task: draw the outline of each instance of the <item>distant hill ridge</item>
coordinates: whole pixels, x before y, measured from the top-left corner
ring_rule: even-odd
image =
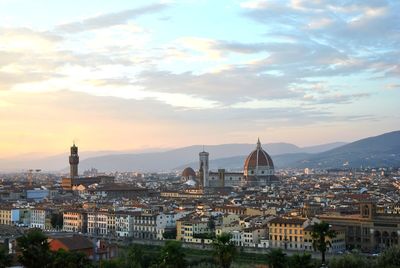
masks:
[[[302,148],[289,143],[268,143],[261,146],[272,156],[274,163],[277,168],[291,167],[296,168],[330,168],[370,166],[377,167],[400,166],[400,131],[395,131],[377,136],[363,139],[348,144],[340,142]],[[79,167],[80,172],[92,168],[96,168],[100,171],[106,172],[121,171],[157,172],[177,170],[181,170],[185,167],[190,166],[196,170],[198,166],[198,153],[204,149],[201,144],[181,148],[158,152],[133,153],[127,152],[101,152],[82,153]],[[211,145],[205,146],[205,150],[210,153],[210,169],[224,168],[234,170],[242,170],[245,157],[257,146],[253,144],[233,144]],[[26,160],[18,162],[0,161],[0,170],[28,168],[39,168],[43,170],[58,171],[62,170],[67,172],[68,160],[67,153],[42,159]],[[82,155],[87,155],[86,159]]]
[[[273,156],[273,161],[276,168],[320,168],[324,169],[333,168],[341,168],[348,167],[352,168],[367,167],[400,167],[400,131],[394,131],[377,136],[363,139],[328,150],[323,152],[313,153],[306,152],[283,154]],[[210,162],[210,169],[224,168],[234,170],[239,170],[243,168],[244,159],[247,155],[216,159]],[[194,165],[196,167],[195,162],[186,164],[190,166]]]

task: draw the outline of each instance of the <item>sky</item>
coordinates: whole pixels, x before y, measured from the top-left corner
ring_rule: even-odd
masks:
[[[339,141],[351,141],[399,129],[400,121],[400,2],[396,0],[302,0],[216,1],[208,0],[161,1],[98,0],[94,1],[0,0],[0,158],[32,153],[48,155],[66,151],[74,140],[82,150],[140,150],[152,148],[174,148],[194,144],[255,143],[258,136],[263,143],[288,142],[303,146]]]

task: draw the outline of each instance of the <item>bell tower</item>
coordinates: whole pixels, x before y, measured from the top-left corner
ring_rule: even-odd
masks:
[[[199,170],[200,180],[203,187],[209,187],[209,183],[208,179],[209,175],[209,153],[203,150],[203,151],[199,153],[200,168]]]
[[[73,145],[70,149],[69,164],[70,162],[70,178],[74,178],[78,177],[78,168],[79,160],[78,151],[78,147],[77,147],[74,142]]]

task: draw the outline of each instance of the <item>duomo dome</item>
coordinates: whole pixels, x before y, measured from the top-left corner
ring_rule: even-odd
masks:
[[[255,177],[261,177],[270,176],[274,175],[274,165],[272,160],[268,153],[264,150],[262,149],[261,145],[260,140],[258,140],[256,149],[250,153],[248,157],[246,159],[244,165],[244,176],[248,178]]]

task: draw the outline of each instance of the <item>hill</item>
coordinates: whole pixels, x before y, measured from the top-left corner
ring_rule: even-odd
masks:
[[[400,131],[393,131],[395,132],[386,133],[378,136],[362,139],[339,147],[331,150],[306,157],[303,159],[290,164],[294,167],[330,168],[351,167],[390,167],[394,166],[396,167],[400,166]]]

